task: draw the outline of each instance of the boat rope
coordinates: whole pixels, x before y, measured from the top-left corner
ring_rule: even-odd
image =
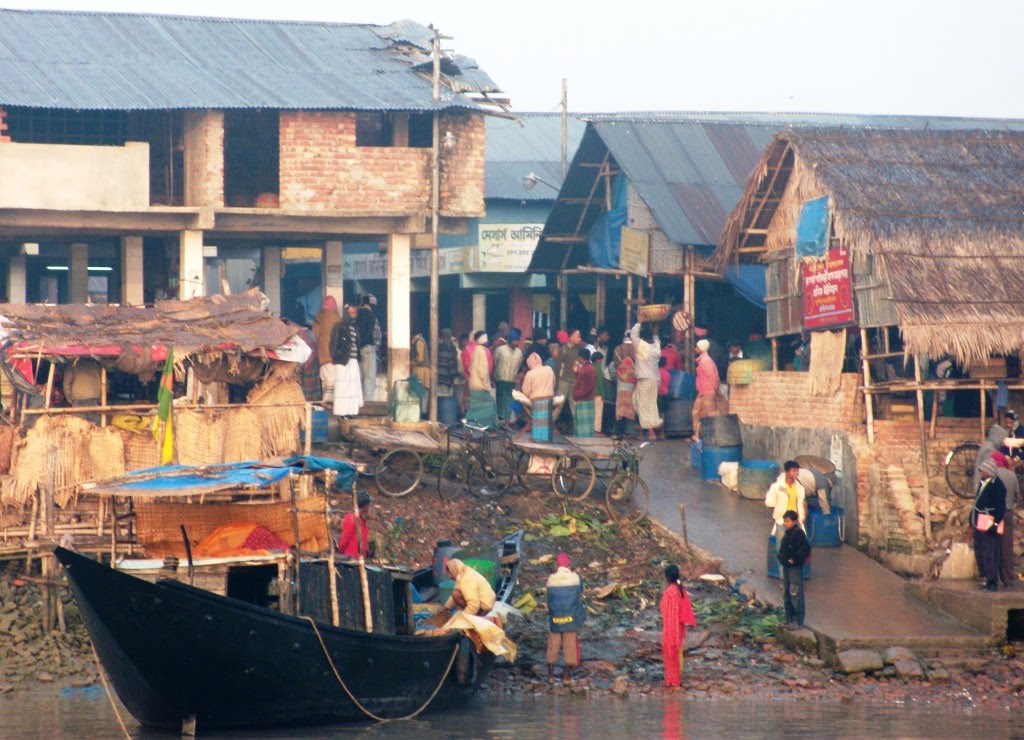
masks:
[[[127,740],[131,740],[131,735],[128,731],[117,707],[107,682],[104,669],[98,656],[95,646],[90,639],[90,643],[100,678],[106,694],[122,731]]]
[[[317,637],[325,657],[336,679],[348,697],[356,706],[362,712],[368,717],[379,722],[405,721],[413,719],[428,708],[448,678],[453,667],[460,648],[456,643],[447,667],[441,679],[427,700],[415,711],[405,716],[390,718],[382,717],[375,714],[368,709],[358,700],[345,683],[335,665],[329,653],[319,630],[314,620],[306,615],[302,617],[310,623]]]

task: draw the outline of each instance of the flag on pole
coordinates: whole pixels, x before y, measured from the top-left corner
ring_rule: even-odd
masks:
[[[174,370],[173,361],[173,348],[169,348],[167,357],[161,378],[158,393],[158,405],[157,414],[154,420],[152,429],[154,437],[160,445],[160,459],[162,466],[171,463],[173,458],[173,433],[172,410]]]

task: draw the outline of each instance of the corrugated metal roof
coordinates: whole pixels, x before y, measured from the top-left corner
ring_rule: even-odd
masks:
[[[967,130],[975,129],[1024,131],[1023,120],[838,114],[730,113],[692,112],[654,112],[587,116],[588,126],[558,198],[586,199],[599,170],[595,167],[580,167],[578,163],[596,164],[609,154],[647,204],[661,228],[673,243],[716,246],[727,218],[742,196],[746,183],[763,150],[781,129],[814,126],[845,126],[863,128]],[[585,235],[600,210],[600,199],[588,208],[580,203],[556,202],[545,228],[545,235],[575,233],[582,210],[586,210],[579,233]],[[587,262],[586,245],[545,242],[543,237],[531,264],[531,270],[559,270],[563,264],[572,268]]]
[[[413,70],[414,60],[392,44],[393,37],[429,36],[430,31],[408,20],[391,26],[94,13],[0,10],[0,105],[91,110],[238,108],[392,110],[423,110],[478,107],[471,99],[443,89],[441,101],[433,102],[431,81]],[[490,79],[469,60],[462,60],[467,68],[466,79],[459,83],[460,69],[451,75],[457,89],[483,91]]]
[[[561,116],[557,113],[518,113],[516,119],[488,118],[486,122],[486,153],[485,157],[486,197],[491,198],[536,201],[553,201],[561,184]],[[567,124],[568,157],[571,161],[587,125],[576,116],[570,115]],[[556,188],[540,183],[528,190],[523,185],[523,178],[532,171]]]

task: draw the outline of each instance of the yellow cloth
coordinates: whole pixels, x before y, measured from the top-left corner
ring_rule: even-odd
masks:
[[[72,364],[67,365],[64,370],[63,389],[66,399],[74,406],[77,402],[87,400],[101,400],[102,368],[98,362],[89,358],[83,358]]]
[[[485,614],[494,607],[496,595],[488,580],[476,570],[464,564],[461,560],[451,558],[448,562],[448,568],[455,581],[454,588],[460,591],[467,603],[464,612],[470,615]],[[446,609],[454,609],[457,605],[453,598],[449,598],[445,604]]]
[[[797,485],[795,482],[792,484],[785,484],[785,488],[787,493],[787,510],[794,511],[799,511],[798,506],[798,496]]]
[[[446,630],[454,630],[475,631],[489,651],[496,655],[507,658],[510,662],[514,663],[517,656],[517,645],[508,638],[503,630],[491,621],[482,617],[471,615],[464,612],[457,612],[441,629]]]

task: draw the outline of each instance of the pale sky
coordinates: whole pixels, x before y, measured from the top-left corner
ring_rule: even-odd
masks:
[[[843,0],[545,0],[438,0],[432,3],[421,0],[290,0],[286,3],[249,0],[0,0],[0,6],[16,8],[117,11],[379,23],[405,18],[433,24],[455,39],[447,44],[457,52],[474,57],[511,98],[516,111],[557,110],[562,77],[568,78],[570,110],[587,112],[665,110],[885,113],[1024,118],[1024,2],[1013,0]]]

